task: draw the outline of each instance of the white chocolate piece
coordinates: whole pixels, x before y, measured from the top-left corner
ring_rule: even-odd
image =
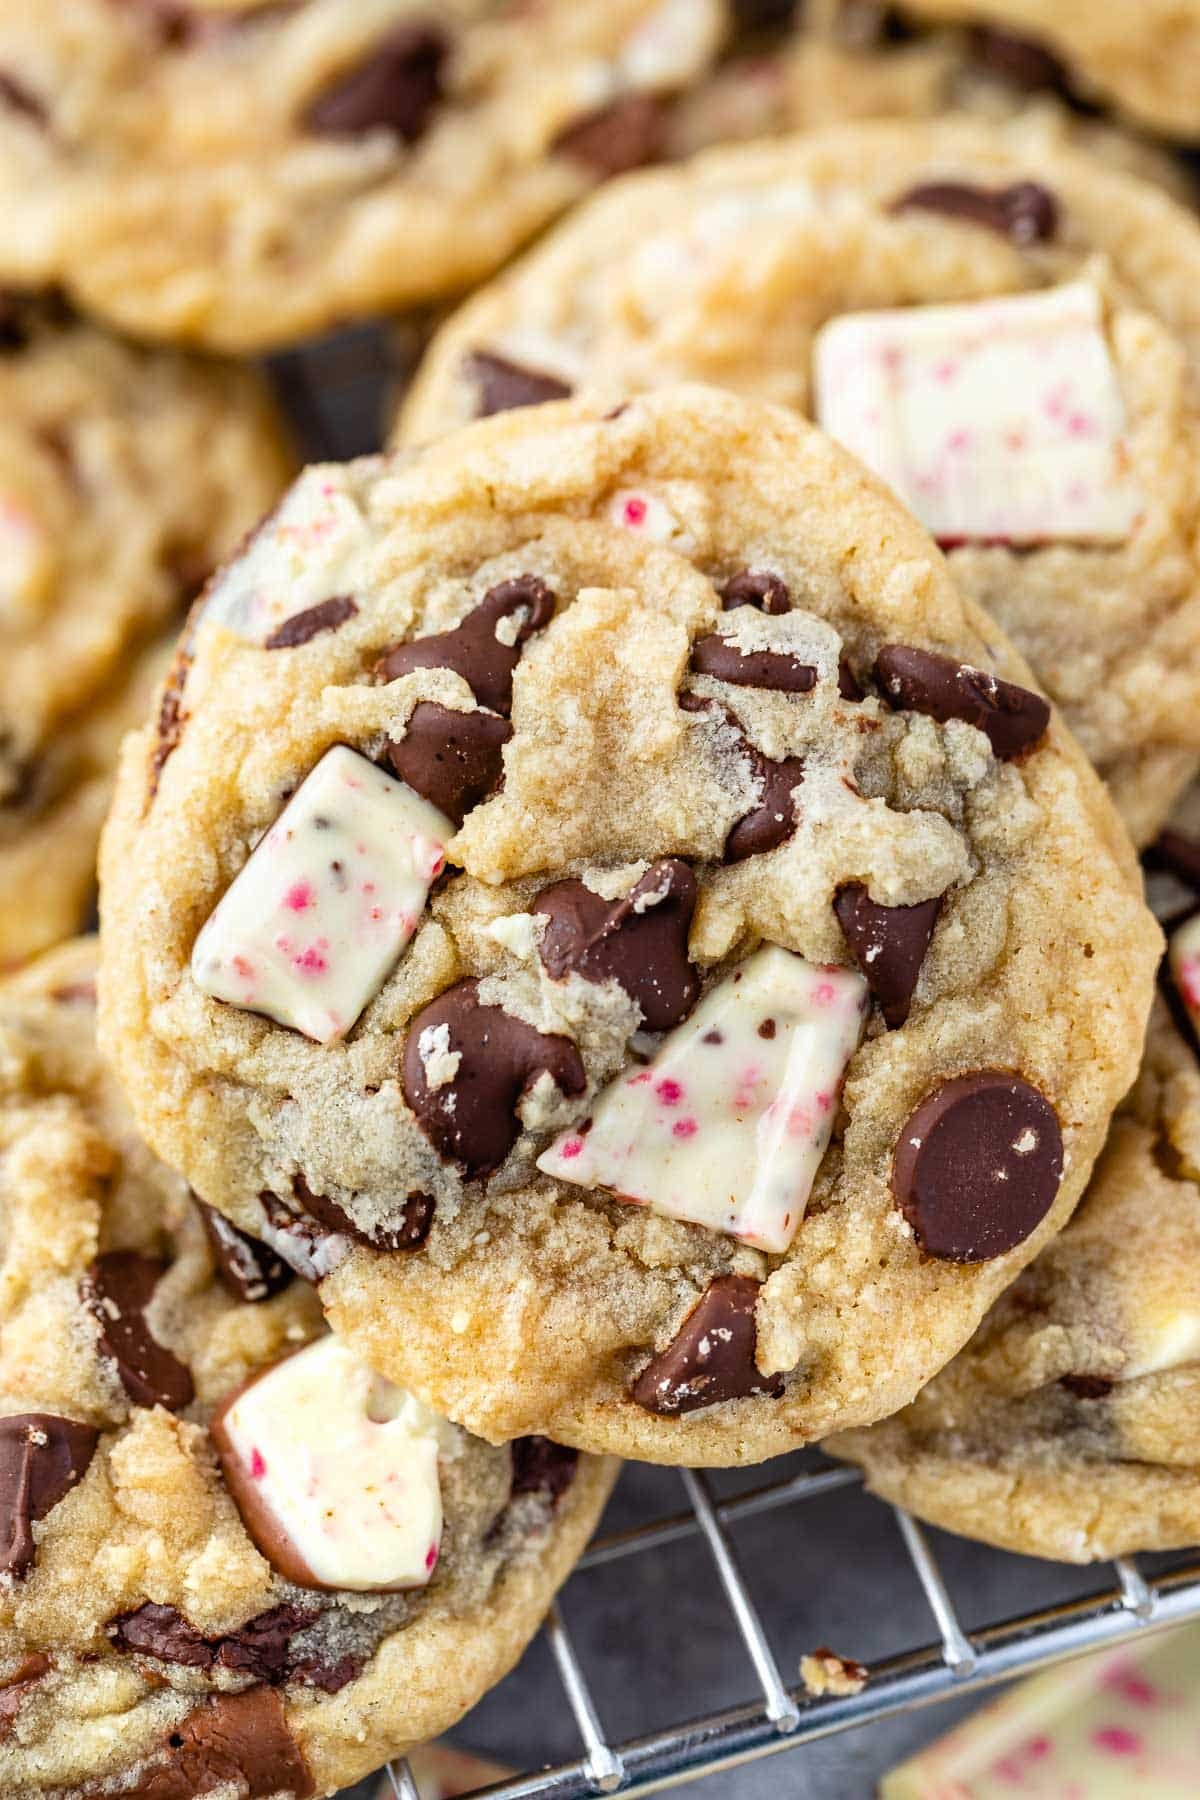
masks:
[[[765,1251],[786,1251],[795,1236],[832,1131],[841,1080],[860,1037],[869,1001],[867,984],[856,971],[814,965],[792,952],[773,946],[759,951],[712,990],[687,1020],[668,1035],[648,1066],[622,1075],[602,1093],[592,1113],[590,1129],[565,1131],[537,1161],[541,1171],[574,1184],[611,1189],[617,1197],[740,1239]]]
[[[323,1044],[345,1036],[378,990],[417,928],[431,883],[442,870],[453,823],[411,789],[345,746],[334,746],[317,764],[249,858],[202,928],[192,951],[191,973],[202,990],[214,998],[263,1014]]]
[[[813,348],[818,423],[880,475],[939,540],[1029,543],[1051,541],[1120,542],[1130,534],[1140,513],[1140,498],[1129,472],[1125,408],[1104,333],[1100,295],[1094,285],[1083,280],[1040,293],[958,304],[844,315],[824,326]]]
[[[438,1463],[441,1420],[414,1396],[374,1373],[331,1333],[272,1367],[234,1398],[219,1417],[218,1440],[226,1467],[235,1466],[231,1485],[258,1541],[274,1545],[283,1565],[301,1564],[312,1578],[304,1584],[363,1592],[426,1585],[437,1562],[443,1523]]]
[[[1126,1380],[1173,1369],[1200,1361],[1200,1310],[1178,1305],[1164,1305],[1138,1319],[1134,1333],[1134,1352],[1121,1372],[1121,1379]]]
[[[1168,957],[1171,976],[1194,1029],[1200,1033],[1200,913],[1177,928],[1169,938]]]

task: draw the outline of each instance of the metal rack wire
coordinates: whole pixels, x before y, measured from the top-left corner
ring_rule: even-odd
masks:
[[[910,1709],[979,1689],[1075,1656],[1200,1616],[1200,1559],[1149,1577],[1130,1558],[1113,1562],[1114,1583],[1086,1599],[1056,1604],[966,1631],[960,1621],[949,1587],[923,1527],[902,1510],[890,1507],[937,1633],[931,1641],[874,1663],[861,1693],[813,1695],[785,1682],[731,1543],[730,1532],[750,1517],[860,1483],[858,1470],[837,1466],[770,1482],[723,1502],[713,1498],[709,1478],[697,1471],[679,1470],[688,1509],[595,1541],[578,1566],[580,1571],[659,1550],[678,1539],[699,1536],[708,1549],[725,1602],[760,1689],[759,1701],[682,1720],[650,1735],[615,1744],[608,1741],[560,1606],[554,1608],[543,1627],[584,1751],[577,1759],[477,1790],[489,1800],[593,1800],[606,1795],[647,1796]],[[404,1760],[388,1768],[396,1800],[423,1800],[411,1769]]]

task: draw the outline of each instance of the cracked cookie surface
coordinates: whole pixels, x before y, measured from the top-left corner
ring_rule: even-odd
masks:
[[[517,1659],[590,1533],[612,1482],[612,1466],[533,1439],[497,1450],[400,1401],[326,1335],[315,1295],[271,1250],[203,1217],[181,1182],[145,1149],[94,1043],[94,941],[79,941],[50,952],[0,989],[0,1616],[0,1788],[14,1800],[91,1800],[125,1794],[179,1800],[210,1791],[247,1797],[328,1795],[453,1722]],[[289,1393],[281,1378],[321,1356],[321,1382],[292,1428],[318,1484],[329,1483],[332,1529],[314,1538],[297,1482],[287,1515],[290,1530],[322,1555],[319,1582],[248,1501],[238,1480],[236,1395],[272,1397],[256,1423],[270,1468],[253,1467],[252,1486],[267,1494],[289,1447],[269,1431]],[[403,1428],[390,1465],[407,1484],[392,1523],[380,1523],[362,1472],[386,1478],[350,1414],[364,1380],[375,1434],[398,1412]],[[420,1564],[384,1593],[354,1554],[360,1539],[376,1565],[398,1546],[423,1499],[436,1536],[415,1542]],[[340,1466],[321,1461],[321,1441],[337,1444]]]
[[[792,413],[688,387],[641,396],[613,414],[583,401],[503,415],[408,457],[309,470],[269,525],[214,584],[192,631],[178,733],[130,739],[103,855],[103,1031],[149,1140],[242,1228],[315,1233],[322,1302],[335,1326],[377,1366],[487,1437],[533,1430],[668,1461],[747,1462],[896,1408],[963,1343],[993,1298],[1071,1213],[1115,1103],[1134,1076],[1158,941],[1127,840],[1096,777],[993,624],[964,599],[931,541],[878,483]],[[923,1101],[935,1107],[929,1153],[894,1171],[898,1138]],[[975,1132],[991,1146],[946,1214],[946,1170]]]

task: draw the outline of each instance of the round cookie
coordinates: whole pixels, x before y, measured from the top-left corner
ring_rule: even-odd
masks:
[[[435,340],[402,414],[401,440],[418,442],[485,410],[585,384],[614,397],[693,377],[810,411],[895,484],[946,545],[955,577],[1016,639],[1106,779],[1138,840],[1152,837],[1200,755],[1200,461],[1200,227],[1162,192],[1069,150],[1031,119],[1004,126],[967,123],[862,125],[814,137],[711,153],[680,169],[637,176],[600,195],[511,271],[463,306]],[[1056,379],[1038,377],[1043,343]]]
[[[868,1430],[834,1437],[826,1447],[862,1465],[872,1490],[939,1526],[1016,1551],[1077,1562],[1194,1544],[1200,1536],[1200,1070],[1194,1046],[1173,1027],[1165,1004],[1158,1002],[1138,1083],[1115,1121],[1085,1197],[1071,1223],[993,1308],[966,1349],[899,1415]]]
[[[207,1226],[181,1183],[141,1146],[117,1088],[94,1049],[94,942],[55,950],[0,990],[0,1157],[4,1173],[0,1428],[0,1785],[5,1795],[82,1800],[124,1795],[180,1800],[213,1790],[288,1800],[332,1793],[457,1719],[518,1657],[593,1528],[612,1482],[612,1466],[533,1439],[494,1450],[388,1388],[325,1334],[314,1293],[280,1258],[211,1215]],[[315,1532],[293,1461],[302,1455],[335,1526]],[[288,1412],[289,1382],[309,1365],[307,1411]],[[259,1397],[255,1440],[246,1477],[245,1406]],[[286,1534],[271,1508],[288,1505]],[[292,1566],[302,1542],[311,1560]]]
[[[292,469],[265,389],[248,371],[133,348],[67,316],[54,302],[0,296],[0,768],[0,967],[79,929],[94,895],[96,851],[121,735],[143,717],[166,663],[168,643],[205,576],[278,496]]]
[[[727,24],[721,0],[546,0],[531,11],[496,0],[451,0],[433,9],[415,0],[305,0],[282,6],[199,8],[150,0],[68,0],[36,18],[22,0],[0,4],[0,281],[64,287],[82,306],[138,334],[243,352],[277,345],[353,318],[437,297],[487,275],[543,223],[604,175],[653,159],[662,141],[663,98],[707,68]]]
[[[1158,943],[1126,838],[1095,776],[994,626],[963,599],[931,541],[876,481],[793,413],[690,387],[644,395],[614,411],[582,400],[488,419],[406,458],[310,469],[250,550],[213,585],[193,631],[173,748],[148,730],[129,740],[103,857],[103,1029],[144,1131],[208,1201],[254,1232],[267,1214],[314,1219],[339,1239],[320,1293],[334,1325],[377,1366],[486,1437],[536,1430],[669,1462],[748,1462],[901,1405],[967,1339],[986,1306],[1067,1217],[1136,1066]],[[901,1179],[891,1169],[907,1120],[955,1077],[972,1077],[938,1142],[987,1145],[950,1195],[930,1162]]]

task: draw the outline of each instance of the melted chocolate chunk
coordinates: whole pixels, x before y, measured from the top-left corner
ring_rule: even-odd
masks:
[[[499,1006],[480,1004],[477,980],[460,981],[420,1011],[410,1023],[403,1058],[401,1085],[420,1126],[442,1156],[461,1165],[468,1177],[485,1176],[505,1161],[521,1130],[515,1108],[544,1072],[568,1098],[584,1093],[587,1078],[577,1049],[568,1037],[544,1034]],[[448,1028],[450,1051],[461,1057],[454,1077],[437,1087],[429,1086],[420,1047],[422,1035],[442,1025]]]
[[[293,1271],[268,1246],[236,1227],[222,1215],[193,1194],[192,1199],[199,1213],[222,1282],[235,1298],[248,1303],[261,1302],[282,1291],[293,1279]]]
[[[901,1027],[908,1018],[912,998],[940,911],[941,897],[908,906],[883,906],[871,900],[866,886],[857,883],[844,886],[834,898],[834,913],[889,1028]]]
[[[511,710],[513,675],[528,638],[545,627],[555,615],[555,596],[542,580],[533,574],[524,574],[502,582],[490,589],[458,626],[449,631],[398,644],[382,658],[375,672],[386,683],[418,669],[447,668],[461,675],[480,705],[507,718]],[[498,625],[518,614],[511,643],[497,636]]]
[[[544,1436],[527,1436],[514,1440],[511,1445],[512,1469],[511,1497],[515,1498],[526,1493],[535,1493],[552,1505],[556,1504],[575,1480],[579,1456],[578,1450],[560,1446]]]
[[[657,860],[624,899],[609,903],[577,880],[563,880],[540,891],[530,909],[549,918],[539,949],[542,964],[556,981],[573,972],[592,982],[615,980],[640,1007],[646,1030],[666,1031],[688,1015],[699,996],[701,979],[688,959],[688,936],[697,896],[696,879],[687,864],[675,857]]]
[[[37,1551],[31,1524],[41,1521],[86,1474],[98,1441],[98,1431],[85,1424],[49,1413],[33,1412],[0,1417],[0,1573],[21,1577],[33,1566]]]
[[[1000,760],[1011,760],[1040,742],[1050,723],[1050,706],[1041,696],[987,672],[934,653],[907,646],[887,645],[878,654],[874,674],[893,709],[917,711],[943,723],[958,719],[983,731]]]
[[[110,1620],[104,1628],[115,1648],[123,1652],[143,1654],[168,1663],[205,1670],[222,1668],[277,1685],[290,1678],[294,1667],[290,1652],[290,1640],[313,1624],[318,1614],[284,1603],[252,1618],[234,1632],[208,1637],[197,1629],[173,1606],[148,1603]]]
[[[1022,182],[992,190],[952,181],[936,181],[917,185],[894,202],[892,211],[922,210],[977,224],[1008,238],[1019,247],[1053,239],[1058,226],[1059,210],[1055,197],[1045,188],[1036,182]]]
[[[9,1737],[27,1697],[52,1667],[49,1657],[39,1651],[25,1654],[14,1672],[0,1688],[0,1744]]]
[[[274,1689],[258,1685],[241,1693],[215,1695],[184,1717],[165,1740],[161,1748],[124,1778],[111,1776],[85,1783],[78,1791],[81,1800],[193,1800],[224,1788],[245,1800],[267,1800],[282,1792],[301,1800],[314,1796],[315,1784],[300,1747],[288,1729],[282,1701]]]
[[[789,757],[776,761],[767,758],[743,734],[736,715],[712,701],[689,692],[678,696],[680,709],[689,712],[708,712],[721,717],[739,734],[741,751],[749,759],[753,776],[761,785],[761,796],[758,804],[733,825],[726,838],[721,860],[728,865],[777,848],[793,835],[798,822],[793,790],[802,780],[804,769],[803,758]]]
[[[746,569],[736,574],[727,581],[721,591],[723,610],[730,610],[741,605],[751,605],[770,615],[782,615],[792,610],[789,590],[780,577],[771,572]]]
[[[681,1416],[719,1402],[753,1396],[779,1397],[783,1390],[779,1376],[762,1377],[755,1362],[756,1334],[755,1311],[760,1284],[748,1276],[728,1275],[715,1278],[686,1318],[670,1344],[650,1361],[629,1390],[634,1402],[647,1411],[664,1416]]]
[[[157,1405],[178,1412],[191,1403],[195,1393],[190,1372],[169,1349],[153,1338],[144,1314],[167,1267],[163,1261],[133,1252],[108,1252],[95,1259],[83,1284],[83,1297],[98,1326],[100,1354],[113,1360],[125,1391],[135,1404],[151,1407]]]
[[[1104,1398],[1113,1390],[1114,1382],[1106,1377],[1089,1374],[1069,1374],[1060,1378],[1059,1385],[1078,1398],[1089,1400]]]
[[[343,595],[329,598],[285,619],[264,641],[264,648],[270,650],[298,647],[306,644],[323,632],[335,630],[358,613],[358,606],[351,597]]]
[[[494,353],[477,350],[470,353],[466,360],[466,371],[479,393],[476,416],[483,417],[568,397],[572,391],[571,387],[552,375],[526,367]]]
[[[490,711],[457,712],[432,702],[421,702],[412,710],[403,737],[389,741],[385,752],[396,774],[460,828],[467,813],[497,789],[503,774],[503,748],[513,734],[510,722]]]
[[[305,127],[319,135],[358,136],[377,130],[388,130],[410,145],[424,136],[442,92],[443,69],[450,48],[446,33],[434,23],[407,21],[395,27],[376,43],[359,63],[339,75],[309,103],[304,116]]]
[[[697,639],[692,646],[691,667],[695,673],[711,676],[733,684],[797,694],[811,692],[817,681],[817,669],[790,654],[767,650],[743,651],[731,640],[717,632]]]
[[[1026,1240],[1043,1219],[1055,1200],[1063,1174],[1063,1143],[1058,1119],[1051,1104],[1035,1087],[1008,1071],[984,1070],[949,1079],[928,1094],[905,1123],[894,1152],[891,1182],[893,1195],[922,1248],[928,1255],[955,1262],[975,1262],[1000,1256]]]
[[[571,123],[553,142],[550,148],[587,169],[594,176],[605,179],[659,160],[665,152],[668,109],[662,97],[646,94],[627,94]]]
[[[414,1192],[406,1198],[398,1223],[370,1232],[359,1226],[343,1208],[330,1198],[314,1193],[302,1175],[297,1175],[293,1182],[294,1196],[299,1205],[331,1233],[343,1235],[382,1252],[396,1252],[417,1249],[424,1243],[431,1229],[435,1208],[434,1198],[422,1192]]]
[[[971,58],[985,71],[1027,92],[1055,92],[1066,98],[1070,98],[1070,80],[1065,64],[1037,40],[993,27],[978,25],[969,29],[968,38]]]

